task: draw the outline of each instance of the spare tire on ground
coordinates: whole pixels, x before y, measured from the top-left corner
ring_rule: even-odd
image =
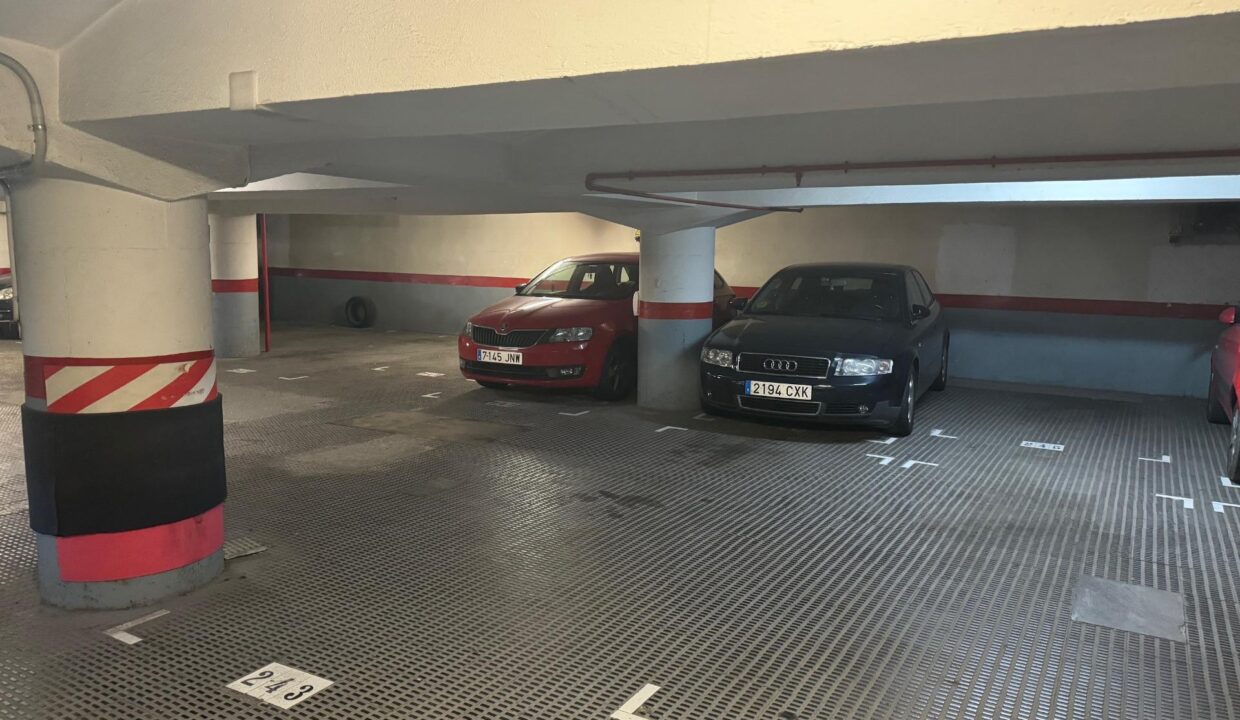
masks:
[[[356,296],[351,298],[346,302],[345,309],[346,321],[350,327],[361,328],[371,327],[375,323],[376,313],[376,307],[374,302],[370,297]]]

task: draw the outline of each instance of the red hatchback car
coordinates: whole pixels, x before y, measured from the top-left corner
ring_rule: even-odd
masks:
[[[1207,418],[1211,423],[1231,424],[1231,435],[1226,473],[1233,483],[1240,484],[1240,414],[1237,410],[1237,398],[1240,387],[1240,326],[1237,322],[1237,308],[1233,306],[1225,309],[1219,314],[1219,321],[1229,326],[1220,335],[1211,355],[1211,370],[1207,401]]]
[[[601,399],[618,400],[628,396],[636,382],[637,321],[632,297],[638,288],[638,253],[619,253],[572,257],[557,262],[517,289],[515,295],[491,306],[469,318],[457,342],[462,375],[486,387],[500,388],[512,385],[563,388],[589,388]],[[736,294],[716,272],[714,301],[716,326],[731,317],[730,302]]]

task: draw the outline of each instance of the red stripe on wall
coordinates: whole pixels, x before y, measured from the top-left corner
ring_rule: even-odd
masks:
[[[198,516],[160,526],[116,533],[108,533],[56,538],[58,562],[61,578],[64,582],[95,582],[124,580],[173,570],[201,560],[220,549],[224,540],[223,509],[220,505]]]
[[[673,319],[678,320],[701,319],[711,319],[713,315],[713,302],[683,303],[670,303],[647,301],[639,301],[639,317],[649,319]]]
[[[1140,301],[1098,300],[1084,299],[978,295],[938,294],[938,298],[945,307],[954,308],[1003,310],[1142,317],[1182,319],[1215,319],[1224,306],[1211,304],[1167,303]]]
[[[431,284],[482,287],[493,287],[512,288],[528,281],[528,278],[485,276],[382,272],[370,271],[314,269],[272,267],[269,272],[276,276],[403,283],[412,284]]]
[[[938,294],[938,298],[946,308],[983,309],[1182,319],[1214,319],[1223,307],[1215,304],[1167,303],[1136,301],[951,294]],[[361,280],[385,282],[440,284],[479,287],[511,287],[524,283],[527,279],[505,277],[442,275],[341,270],[282,268],[273,267],[270,274],[288,277]],[[732,286],[739,297],[752,297],[759,288],[751,286]]]
[[[256,293],[258,290],[258,278],[250,279],[212,279],[212,291],[216,293],[237,293],[252,292]]]

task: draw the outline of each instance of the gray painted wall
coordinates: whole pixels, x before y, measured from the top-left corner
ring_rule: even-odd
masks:
[[[947,310],[952,329],[952,376],[964,378],[1167,395],[1204,397],[1208,375],[1210,351],[1222,326],[1213,321],[964,309]],[[280,321],[344,325],[344,302],[353,295],[368,295],[377,303],[377,328],[456,334],[469,316],[512,293],[508,289],[342,280],[272,276],[273,318]]]
[[[480,310],[514,293],[513,289],[462,286],[271,276],[272,320],[305,323],[345,325],[344,307],[349,297],[368,296],[376,303],[375,327],[433,333],[456,334],[466,320]]]

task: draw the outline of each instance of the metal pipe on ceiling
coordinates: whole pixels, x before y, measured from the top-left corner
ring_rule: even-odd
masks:
[[[44,110],[40,92],[36,82],[25,66],[9,55],[0,52],[0,65],[8,68],[19,78],[26,90],[30,107],[31,124],[29,128],[34,134],[35,150],[31,158],[25,161],[0,168],[0,176],[42,164],[46,157],[47,147],[47,131]]]
[[[607,184],[601,181],[686,178],[791,175],[795,177],[797,187],[801,187],[804,176],[810,174],[868,171],[935,169],[1038,165],[1138,162],[1163,162],[1184,160],[1240,159],[1240,148],[1178,151],[1065,155],[1000,156],[937,159],[822,163],[700,169],[673,169],[591,173],[585,177],[586,190],[677,203],[747,210],[800,212],[800,208],[758,206],[698,199]]]

